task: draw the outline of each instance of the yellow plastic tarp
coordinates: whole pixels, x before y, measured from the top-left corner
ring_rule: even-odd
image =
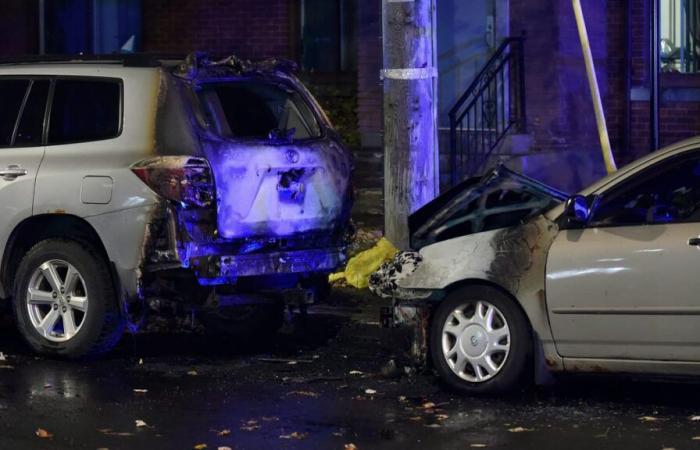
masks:
[[[378,269],[382,263],[394,257],[398,250],[392,243],[385,238],[381,238],[374,247],[359,253],[349,260],[344,271],[332,274],[328,277],[330,282],[336,281],[344,278],[348,284],[356,288],[361,289],[368,287],[369,276]]]

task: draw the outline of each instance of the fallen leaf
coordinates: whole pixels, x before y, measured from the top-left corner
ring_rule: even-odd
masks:
[[[319,397],[319,394],[315,392],[311,391],[292,391],[286,394],[289,395],[287,396],[292,395],[303,396],[317,398],[315,397]]]
[[[193,446],[194,449],[197,450],[205,450],[207,447],[207,445],[203,443],[201,443]]]
[[[358,448],[355,444],[351,443],[347,443],[349,444],[345,444],[344,449],[345,450],[358,450]]]
[[[412,416],[414,417],[410,417],[409,420],[414,421],[418,421],[422,420],[422,417],[418,416]]]
[[[666,420],[661,418],[653,416],[644,416],[637,418],[642,422],[654,422],[663,420]]]
[[[367,389],[363,392],[365,392],[365,394],[372,395],[377,394],[377,391],[373,389]]]
[[[218,450],[232,450],[232,448],[227,446],[221,446],[216,449]]]
[[[449,418],[449,416],[445,414],[438,414],[434,417],[439,421],[443,421]]]
[[[217,435],[220,436],[227,436],[231,434],[231,430],[229,429],[222,429],[224,430],[217,431]]]
[[[349,375],[363,375],[363,372],[358,370],[351,370],[349,373]]]
[[[36,436],[40,438],[49,439],[53,438],[53,434],[44,429],[40,428],[38,428],[35,432]]]
[[[297,361],[293,360],[288,362],[287,361],[287,365],[297,365],[298,363]]]
[[[422,405],[423,410],[424,409],[434,409],[436,406],[436,404],[432,402],[427,402]]]
[[[522,427],[516,427],[508,429],[508,431],[513,433],[528,432],[533,431],[533,429],[530,429]]]
[[[399,402],[405,402],[407,399],[407,397],[402,395],[398,397]]]
[[[133,392],[139,394],[144,394],[148,392],[148,389],[133,389]]]
[[[145,427],[149,427],[149,425],[144,421],[140,419],[136,419],[138,420],[135,420],[135,426],[138,428]]]
[[[305,439],[308,435],[308,433],[304,433],[294,432],[293,433],[286,435],[280,435],[279,438],[282,439],[292,439],[301,440]]]
[[[187,375],[192,376],[197,376],[198,374],[199,373],[195,370],[191,370],[187,372]]]

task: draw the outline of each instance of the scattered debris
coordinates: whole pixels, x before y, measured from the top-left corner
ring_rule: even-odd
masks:
[[[194,450],[203,450],[207,449],[207,444],[204,443],[200,443],[193,446]]]
[[[148,389],[142,389],[136,388],[132,391],[136,394],[144,394],[148,392]]]
[[[691,421],[700,421],[700,415],[692,415],[694,416],[690,416],[689,419]]]
[[[135,435],[133,433],[129,432],[116,432],[109,428],[105,428],[103,429],[98,429],[97,431],[107,436],[126,437]]]
[[[43,386],[44,389],[48,389],[52,387],[52,384],[48,383],[45,383]]]
[[[516,427],[508,429],[508,431],[512,433],[529,432],[534,431],[534,429],[530,429],[518,426],[519,427]]]
[[[446,414],[438,414],[436,415],[435,416],[436,420],[441,421],[447,420],[450,417]]]
[[[280,435],[279,438],[282,439],[290,439],[301,440],[305,439],[308,435],[308,433],[293,432],[290,434],[284,435]]]
[[[426,402],[421,405],[421,406],[423,409],[430,410],[435,409],[437,405],[435,403],[431,402]]]
[[[365,394],[369,395],[373,395],[377,394],[377,391],[373,389],[365,389]]]
[[[44,429],[40,428],[38,428],[35,432],[36,436],[40,438],[47,439],[52,439],[54,435],[50,432]]]
[[[152,428],[146,422],[140,419],[136,419],[138,420],[135,420],[135,426],[138,428]]]
[[[6,361],[7,359],[4,353],[2,352],[0,352],[0,361]]]
[[[349,373],[349,375],[355,375],[360,376],[364,374],[362,371],[356,370],[351,370]]]
[[[381,369],[381,373],[383,377],[388,378],[399,378],[403,375],[403,370],[399,367],[394,359],[390,359]]]
[[[221,446],[216,449],[218,450],[232,450],[232,448],[227,446]]]
[[[190,376],[197,376],[198,374],[199,373],[195,370],[191,370],[187,372],[187,375]]]
[[[358,447],[353,443],[349,443],[344,445],[344,450],[358,450]]]
[[[139,365],[143,365],[143,360],[141,357],[138,362]]]
[[[295,359],[281,358],[265,357],[260,358],[256,358],[257,361],[269,363],[285,364],[290,365],[295,365],[299,363],[312,363],[315,361],[312,359]]]
[[[700,441],[700,436],[695,436],[691,438],[691,440],[698,441]]]
[[[279,421],[279,418],[275,416],[264,416],[263,415],[262,420],[266,422],[270,422]]]
[[[476,443],[472,444],[470,444],[470,447],[473,448],[486,448],[487,446],[486,444]]]

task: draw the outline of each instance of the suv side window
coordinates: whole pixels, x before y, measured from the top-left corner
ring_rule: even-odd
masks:
[[[29,80],[13,79],[5,79],[0,81],[0,147],[6,147],[12,145],[12,139],[19,113],[29,85]]]
[[[680,157],[650,168],[630,181],[625,182],[608,194],[604,195],[594,211],[589,226],[621,226],[691,222],[700,222],[700,157],[697,153],[690,157]]]
[[[121,85],[117,80],[94,79],[56,79],[50,118],[48,144],[52,145],[102,140],[117,137],[120,129],[121,99]]]
[[[14,144],[16,146],[37,146],[42,144],[43,138],[43,128],[46,105],[50,84],[50,80],[34,80],[31,85],[30,91],[21,116],[18,126]]]

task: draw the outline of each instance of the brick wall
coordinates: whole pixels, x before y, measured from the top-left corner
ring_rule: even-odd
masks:
[[[28,0],[1,0],[0,5],[0,47],[2,56],[29,54],[38,52],[38,7],[36,2]]]
[[[381,2],[363,0],[358,2],[358,26],[357,30],[358,64],[358,115],[359,129],[363,146],[368,147],[377,147],[382,145],[381,132],[383,127],[382,108],[382,90],[379,78],[379,73],[382,65],[381,16]]]
[[[295,38],[292,34],[292,24],[293,2],[285,0],[238,0],[234,2],[221,0],[143,0],[143,50],[149,52],[178,53],[187,53],[197,49],[217,55],[235,54],[244,58],[259,59],[270,57],[294,57]]]
[[[536,2],[525,0],[511,0],[511,34],[527,31],[526,54],[526,92],[528,109],[529,131],[534,135],[534,150],[569,150],[578,148],[599,148],[599,144],[577,30],[570,2],[551,0]],[[582,2],[604,107],[611,144],[619,165],[649,153],[650,123],[648,93],[650,85],[649,62],[649,0],[609,0],[605,2]],[[673,93],[680,88],[700,88],[700,75],[662,74],[660,78],[660,140],[662,146],[700,134],[700,101],[689,97],[682,101],[668,99],[679,97]],[[631,93],[627,93],[626,78],[629,70]],[[633,96],[627,118],[627,95]],[[628,2],[631,6],[631,18],[628,25]],[[627,58],[628,37],[630,41],[630,59]]]

